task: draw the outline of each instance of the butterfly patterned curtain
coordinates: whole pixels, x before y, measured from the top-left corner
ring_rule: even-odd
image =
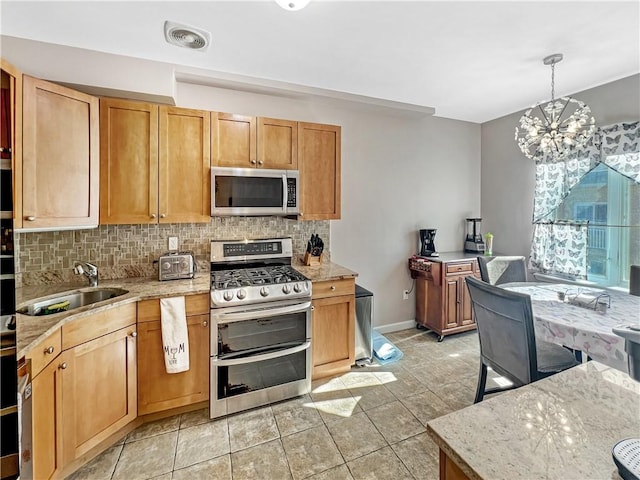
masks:
[[[550,221],[535,224],[530,259],[530,267],[534,270],[544,273],[556,275],[568,275],[577,279],[587,279],[587,271],[588,222],[576,222]]]
[[[536,161],[536,179],[533,217],[534,231],[531,250],[531,267],[542,272],[565,274],[586,280],[587,260],[587,225],[575,222],[550,220],[558,207],[585,175],[601,163],[640,184],[640,122],[626,122],[600,127],[585,146],[575,149],[569,154],[560,159],[545,157]]]

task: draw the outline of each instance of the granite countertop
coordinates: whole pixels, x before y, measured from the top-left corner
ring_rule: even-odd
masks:
[[[613,461],[611,451],[618,441],[628,438],[637,438],[640,431],[640,382],[635,381],[626,374],[594,361],[591,361],[540,381],[502,394],[461,410],[428,422],[427,431],[436,443],[462,470],[472,480],[489,480],[523,478],[530,480],[542,479],[583,478],[618,479],[617,469]]]
[[[126,278],[100,281],[99,288],[121,288],[129,292],[113,299],[65,312],[43,316],[32,316],[16,314],[17,359],[22,358],[34,344],[52,333],[63,324],[127,303],[148,299],[210,293],[210,276],[209,272],[196,273],[194,279],[160,281],[156,278]],[[63,292],[75,291],[93,288],[82,285],[56,284],[58,285],[45,285],[29,286],[16,289],[16,309],[21,308],[37,299],[57,295]],[[335,263],[327,262],[317,266],[307,267],[295,258],[293,266],[312,281],[323,281],[357,276],[357,273]]]

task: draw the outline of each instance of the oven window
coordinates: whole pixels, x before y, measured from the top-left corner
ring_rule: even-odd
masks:
[[[247,177],[215,175],[215,207],[274,207],[281,208],[283,205],[283,182],[282,178],[276,177]]]
[[[218,358],[226,358],[260,354],[277,349],[279,344],[286,348],[304,343],[307,339],[306,324],[307,311],[297,313],[277,316],[278,317],[239,321],[223,324],[218,324],[217,328],[218,334]]]
[[[299,352],[275,358],[246,364],[219,367],[213,367],[218,369],[218,399],[222,399],[296,381],[304,380],[306,376],[306,349]]]

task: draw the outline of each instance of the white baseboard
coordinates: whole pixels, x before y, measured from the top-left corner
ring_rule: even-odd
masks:
[[[375,330],[382,334],[387,333],[403,330],[416,327],[416,323],[414,319],[408,320],[391,324],[388,324],[380,326],[374,327],[374,331]]]

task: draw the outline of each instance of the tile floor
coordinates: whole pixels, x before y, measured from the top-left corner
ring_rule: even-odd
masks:
[[[71,476],[72,480],[91,479],[134,480],[152,478],[160,480],[225,479],[310,479],[314,480],[371,479],[438,479],[438,449],[425,431],[429,420],[472,404],[477,380],[479,346],[476,331],[450,336],[438,344],[435,336],[424,331],[410,329],[384,335],[404,352],[404,359],[390,365],[355,368],[346,374],[313,382],[311,394],[213,421],[208,418],[208,410],[201,410],[145,424]]]

